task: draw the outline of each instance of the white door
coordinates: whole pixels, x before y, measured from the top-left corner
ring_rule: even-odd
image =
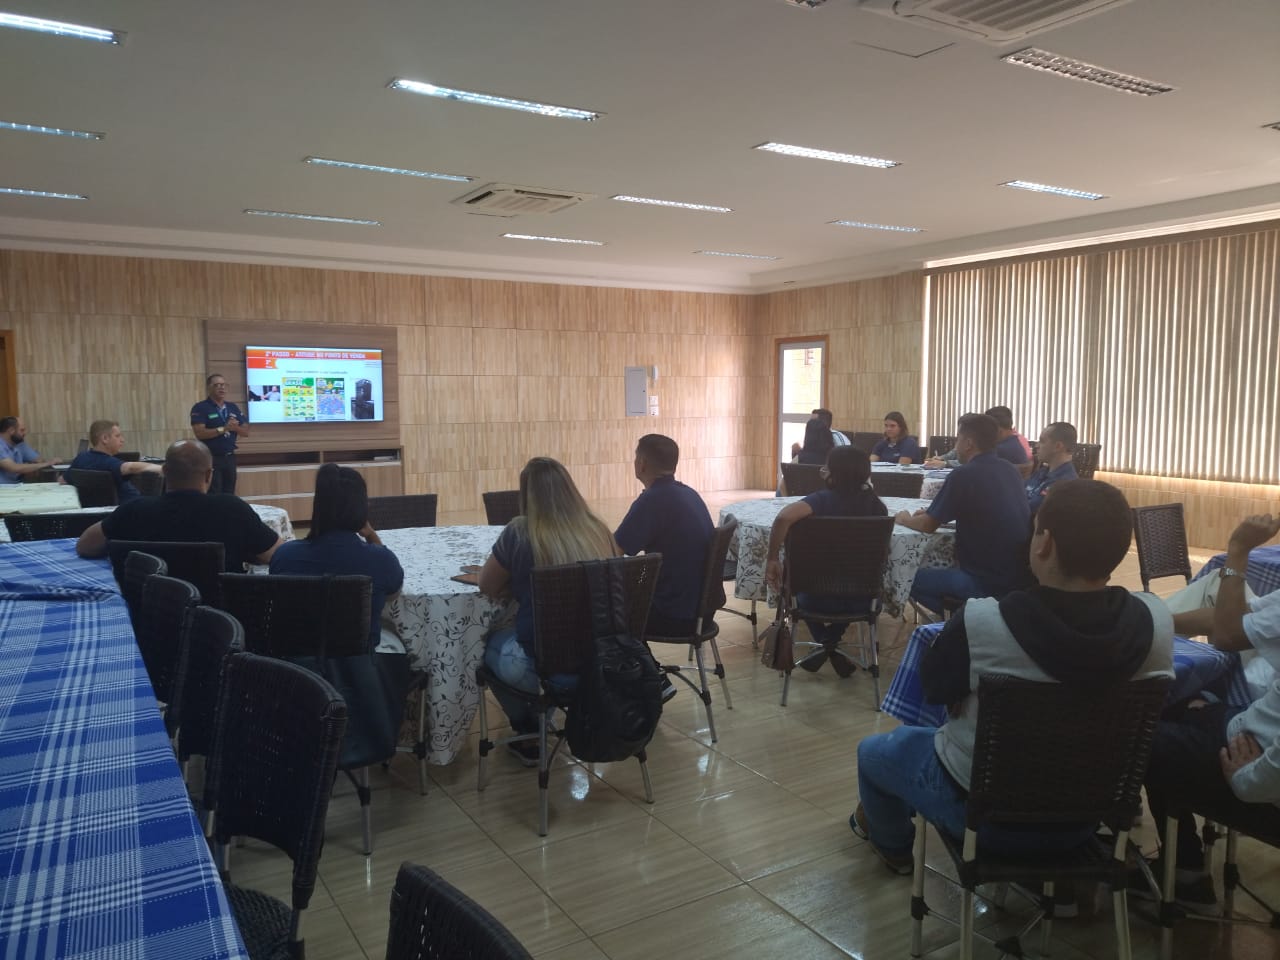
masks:
[[[792,443],[803,443],[805,425],[812,415],[812,410],[823,405],[823,374],[825,359],[826,343],[821,340],[806,342],[785,342],[778,345],[779,406],[778,415],[779,428],[778,449],[779,462],[790,461]]]

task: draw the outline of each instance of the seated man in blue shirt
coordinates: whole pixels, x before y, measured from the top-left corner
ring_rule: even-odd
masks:
[[[999,457],[1017,466],[1021,466],[1030,462],[1029,446],[1014,428],[1012,412],[1008,406],[995,406],[984,412],[993,419],[997,426],[997,441],[994,452]]]
[[[109,420],[99,420],[92,423],[89,430],[90,448],[78,454],[69,465],[72,469],[105,471],[111,474],[117,486],[118,501],[122,504],[140,496],[140,492],[128,478],[138,473],[161,473],[160,464],[121,461],[117,456],[124,447],[125,439],[117,422]]]
[[[1077,445],[1077,430],[1072,424],[1059,421],[1047,425],[1041,433],[1037,453],[1040,465],[1026,481],[1025,487],[1030,511],[1033,517],[1040,507],[1051,487],[1056,483],[1079,478],[1072,458]]]
[[[22,482],[23,476],[35,473],[56,463],[53,459],[45,460],[41,458],[39,453],[26,443],[26,432],[25,425],[19,417],[10,416],[0,419],[0,484],[16,484]]]
[[[955,521],[957,568],[919,568],[914,579],[911,598],[926,609],[941,613],[944,595],[960,599],[1001,596],[1030,582],[1026,552],[1030,537],[1030,513],[1023,482],[1016,467],[994,455],[998,429],[995,420],[984,414],[965,414],[958,422],[956,449],[961,466],[953,470],[929,507],[911,514],[901,510],[894,519],[900,524],[923,533],[933,533],[944,523]]]

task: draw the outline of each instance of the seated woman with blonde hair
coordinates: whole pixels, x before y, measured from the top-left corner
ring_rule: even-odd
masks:
[[[534,457],[520,473],[520,514],[503,529],[479,575],[480,592],[494,598],[510,594],[519,604],[514,626],[496,630],[487,640],[483,663],[498,679],[509,686],[535,694],[540,688],[534,659],[533,568],[621,556],[621,552],[607,526],[588,507],[565,467],[550,457]],[[493,693],[507,715],[516,734],[537,733],[539,724],[535,708],[494,686]],[[538,764],[538,743],[522,739],[508,744],[508,748],[526,767]],[[577,676],[559,675],[551,682],[569,690],[576,684]]]

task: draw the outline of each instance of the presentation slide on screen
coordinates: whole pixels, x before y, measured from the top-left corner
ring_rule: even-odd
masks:
[[[286,423],[383,420],[382,350],[375,349],[246,346],[246,381],[248,393],[248,415],[250,423]]]

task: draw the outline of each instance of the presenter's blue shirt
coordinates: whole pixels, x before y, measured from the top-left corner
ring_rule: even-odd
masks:
[[[242,423],[249,423],[248,419],[234,403],[228,402],[220,409],[212,400],[207,399],[194,404],[190,413],[190,421],[192,425],[201,424],[213,430],[225,426],[232,415]],[[203,441],[212,453],[219,456],[234,453],[236,448],[237,436],[229,431],[212,439]]]
[[[80,452],[69,464],[71,469],[105,471],[111,473],[116,484],[119,503],[123,504],[140,496],[139,490],[122,473],[123,462],[114,456],[92,449]]]
[[[16,464],[36,463],[40,458],[39,453],[29,446],[24,440],[15,445],[11,445],[4,439],[0,437],[0,460],[10,460]],[[20,483],[22,479],[21,475],[0,469],[0,485]]]
[[[912,436],[900,437],[896,443],[883,438],[873,447],[872,456],[874,460],[885,461],[897,463],[904,457],[910,458],[912,463],[920,463],[923,459],[923,452],[916,437]]]
[[[1023,481],[1016,468],[993,453],[985,453],[976,456],[951,472],[927,510],[927,514],[943,524],[954,521],[956,526],[956,559],[960,568],[976,578],[996,597],[1029,583],[1028,550],[1030,535],[1030,511]]]

